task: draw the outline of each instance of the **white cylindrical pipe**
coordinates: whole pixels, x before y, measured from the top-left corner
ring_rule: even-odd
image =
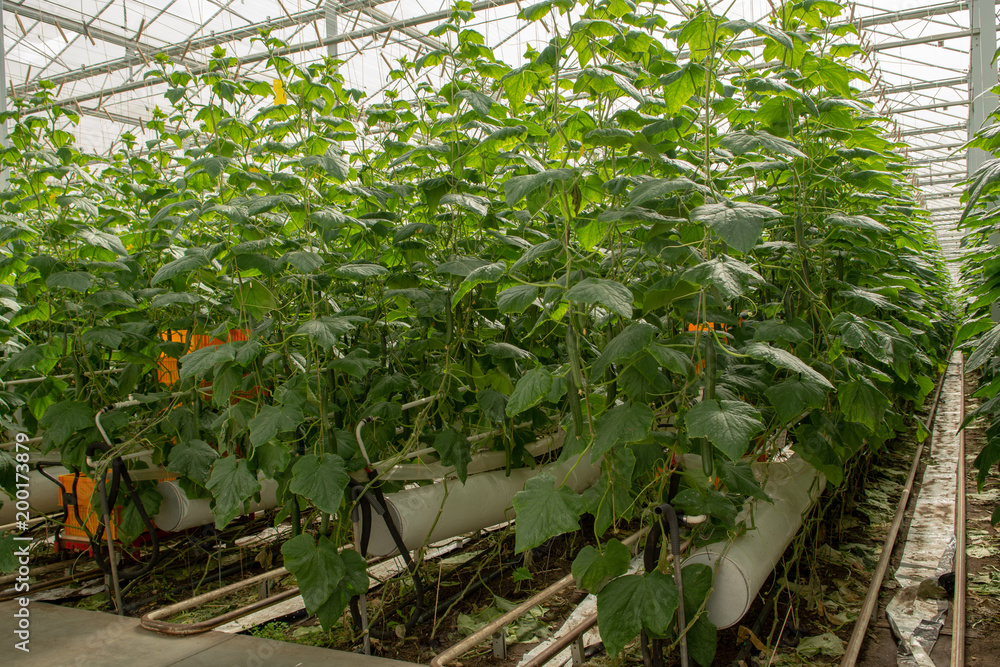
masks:
[[[389,512],[407,548],[413,550],[425,544],[436,542],[514,519],[512,501],[515,494],[523,489],[529,479],[543,472],[548,472],[575,492],[581,492],[595,483],[600,474],[600,466],[591,463],[589,453],[573,467],[576,461],[533,469],[523,468],[513,470],[508,477],[502,470],[468,476],[464,485],[457,479],[441,482],[385,495]],[[385,521],[373,514],[368,549],[370,556],[388,556],[398,553],[395,543],[389,533]],[[361,528],[355,524],[355,532]]]
[[[32,509],[32,517],[57,511],[61,508],[59,491],[60,487],[45,477],[35,469],[31,469],[28,473],[29,504]],[[14,523],[16,518],[16,503],[4,492],[0,490],[0,500],[4,504],[0,508],[0,525]],[[64,466],[48,466],[45,473],[58,480],[59,475],[64,475],[70,473]]]
[[[168,532],[180,531],[202,525],[214,523],[214,518],[208,498],[200,499],[189,499],[177,481],[165,481],[158,484],[157,489],[163,497],[158,514],[152,520],[158,529]],[[249,513],[271,509],[277,505],[276,492],[278,487],[277,482],[271,479],[261,479],[260,503],[250,500]]]
[[[708,619],[719,628],[726,628],[735,624],[745,615],[762,586],[776,566],[781,556],[802,526],[802,517],[812,506],[825,486],[825,478],[796,454],[786,461],[771,463],[767,468],[767,480],[763,489],[773,499],[773,504],[755,499],[747,504],[737,520],[747,520],[747,530],[733,540],[710,544],[691,553],[683,562],[683,566],[695,563],[706,564],[715,571],[713,591],[706,604]]]

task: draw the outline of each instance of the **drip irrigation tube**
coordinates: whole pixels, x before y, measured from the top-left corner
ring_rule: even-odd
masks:
[[[947,372],[947,368],[940,377],[930,412],[924,426],[929,435],[917,447],[913,457],[907,479],[897,505],[897,509],[878,562],[873,578],[842,660],[841,667],[854,667],[856,663],[870,623],[878,602],[878,595],[884,580],[909,500],[925,446],[930,442],[933,436],[932,427],[939,403],[942,390]],[[947,357],[951,359],[951,349]]]

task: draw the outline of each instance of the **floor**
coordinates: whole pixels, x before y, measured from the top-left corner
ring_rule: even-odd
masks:
[[[142,629],[137,619],[37,602],[30,603],[30,652],[26,653],[17,649],[15,602],[0,603],[0,663],[17,667],[164,667],[176,665],[191,667],[304,667],[336,665],[340,667],[391,667],[409,664],[385,659],[240,635],[212,632],[186,637],[168,637]]]

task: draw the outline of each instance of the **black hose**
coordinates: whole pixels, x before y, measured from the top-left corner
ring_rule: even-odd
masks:
[[[678,633],[682,667],[689,667],[686,632],[686,618],[683,593],[683,585],[680,564],[680,538],[677,511],[667,502],[653,508],[655,519],[649,531],[644,548],[643,557],[645,571],[650,572],[656,569],[659,557],[659,543],[664,531],[663,521],[665,517],[668,525],[678,599],[677,615],[678,625]],[[644,667],[662,667],[664,642],[656,638],[649,638],[643,629],[641,636],[641,643]]]

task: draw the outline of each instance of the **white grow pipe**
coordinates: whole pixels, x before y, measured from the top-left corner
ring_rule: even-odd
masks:
[[[575,492],[581,492],[595,483],[600,474],[600,466],[590,463],[590,452],[584,452],[581,459],[534,469],[522,468],[513,470],[509,477],[502,471],[488,472],[469,476],[464,484],[456,480],[408,489],[385,496],[388,511],[398,529],[403,542],[408,549],[414,550],[427,543],[437,542],[514,519],[512,501],[515,494],[523,489],[529,479],[543,472],[548,472]],[[387,556],[399,553],[383,519],[373,515],[368,548],[369,556]],[[356,534],[360,534],[361,526],[355,523]]]
[[[34,512],[31,512],[32,517],[42,514],[48,514],[61,509],[59,492],[61,487],[45,477],[35,469],[30,469],[28,475],[29,503]],[[0,491],[0,500],[3,504],[0,508],[0,525],[14,523],[16,516],[16,502],[9,497],[5,492]],[[48,466],[45,472],[58,480],[59,475],[64,475],[70,473],[64,466]]]
[[[173,532],[208,524],[214,523],[215,519],[210,506],[210,499],[189,499],[177,481],[165,481],[158,484],[157,489],[163,497],[158,514],[152,520],[158,529],[168,532]],[[260,502],[249,501],[249,513],[271,509],[277,505],[276,494],[278,483],[271,479],[260,479]]]
[[[810,509],[825,487],[825,478],[799,456],[795,455],[785,461],[772,463],[767,466],[767,480],[763,489],[773,499],[773,504],[755,499],[745,506],[737,521],[747,520],[747,530],[733,540],[710,544],[691,553],[683,562],[683,567],[696,562],[707,565],[715,571],[713,592],[706,603],[707,619],[720,628],[727,628],[737,623],[747,612],[762,586],[774,569],[783,553],[801,528],[803,515]]]

